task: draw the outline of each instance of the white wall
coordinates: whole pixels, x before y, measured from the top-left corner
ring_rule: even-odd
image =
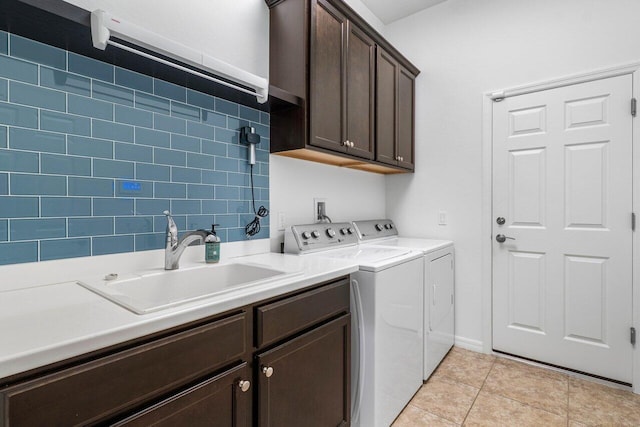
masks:
[[[452,239],[456,244],[456,335],[478,345],[483,338],[481,319],[491,314],[482,312],[481,289],[481,241],[490,237],[481,235],[481,205],[482,173],[481,148],[482,93],[490,91],[640,60],[640,2],[633,0],[490,0],[451,0],[386,26],[386,37],[423,71],[417,80],[416,121],[416,174],[387,178],[387,212],[401,230],[413,229],[416,235]],[[448,211],[448,226],[437,226],[437,210]]]
[[[364,3],[360,0],[344,0],[345,4],[346,3],[364,19],[370,25],[383,36],[385,35],[385,25]]]
[[[103,9],[118,17],[143,26],[147,29],[220,59],[259,76],[268,76],[269,38],[269,11],[264,0],[191,0],[184,2],[172,0],[137,0],[133,1],[113,0],[64,0],[87,10]]]
[[[273,251],[279,251],[284,232],[278,229],[278,212],[285,213],[285,222],[287,226],[315,222],[313,198],[326,198],[327,215],[335,222],[350,221],[356,219],[376,219],[385,217],[385,176],[381,175],[289,158],[276,155],[270,155],[270,207],[271,247]]]

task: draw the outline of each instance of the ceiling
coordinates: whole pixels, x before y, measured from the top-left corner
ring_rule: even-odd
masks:
[[[447,0],[361,0],[384,24],[388,24],[392,22],[410,15],[445,1]]]

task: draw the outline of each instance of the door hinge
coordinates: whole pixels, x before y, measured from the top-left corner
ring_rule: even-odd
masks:
[[[635,345],[636,343],[636,331],[635,327],[631,327],[630,330],[630,341],[632,345]]]
[[[635,231],[636,227],[636,214],[633,212],[632,211],[631,218],[631,223],[632,231]]]
[[[631,114],[634,118],[636,116],[637,112],[637,100],[636,98],[632,98],[631,101]]]

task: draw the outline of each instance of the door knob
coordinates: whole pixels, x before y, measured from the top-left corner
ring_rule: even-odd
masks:
[[[244,380],[240,380],[242,381],[239,381],[238,385],[242,392],[247,392],[250,388],[251,384],[250,381]]]
[[[274,372],[274,370],[272,367],[268,366],[262,366],[262,373],[268,378],[272,376]]]
[[[504,217],[497,217],[496,219],[496,223],[499,225],[504,225],[506,221]]]
[[[507,239],[512,240],[516,240],[516,239],[512,237],[508,237],[502,234],[498,234],[497,236],[496,234],[496,241],[500,243],[504,243]]]

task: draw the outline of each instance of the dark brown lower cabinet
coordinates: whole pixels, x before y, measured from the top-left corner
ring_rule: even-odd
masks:
[[[120,422],[114,424],[114,426],[140,427],[153,426],[162,427],[185,426],[196,427],[200,426],[215,427],[241,427],[250,426],[251,414],[250,398],[251,392],[250,387],[241,382],[250,377],[250,371],[246,362],[210,379],[196,385]]]
[[[24,374],[20,379],[0,381],[0,427],[19,426],[76,426],[99,425],[134,426],[191,426],[248,427],[257,424],[263,426],[329,426],[348,425],[350,414],[350,341],[349,278],[345,276],[288,294],[276,297],[176,328],[84,356],[57,367]],[[262,371],[263,367],[271,368],[269,377]]]
[[[258,423],[260,427],[292,426],[319,427],[348,425],[350,421],[350,396],[349,381],[344,380],[350,376],[350,314],[341,317],[261,354],[256,357],[256,369],[258,369]]]

